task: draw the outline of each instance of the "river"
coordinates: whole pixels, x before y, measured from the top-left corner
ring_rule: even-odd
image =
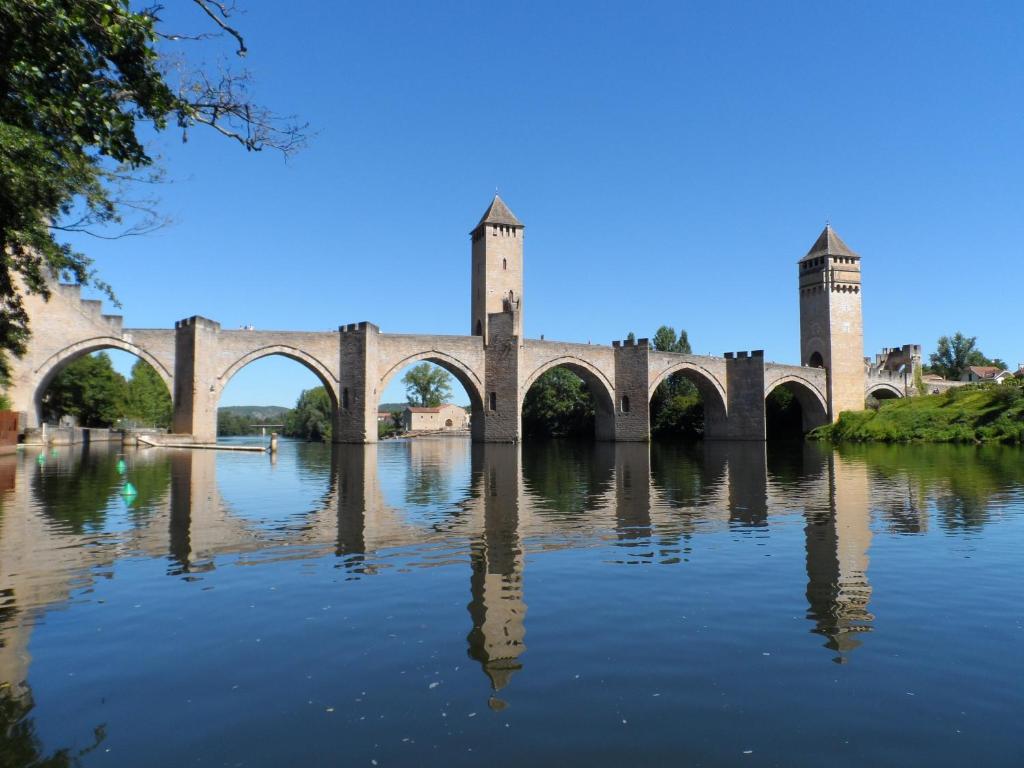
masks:
[[[1024,754],[1019,728],[1024,696],[1024,453],[1007,447],[871,446],[833,450],[814,444],[608,444],[474,445],[462,438],[441,438],[334,447],[284,441],[275,460],[263,454],[95,447],[0,456],[0,765],[172,766],[603,765],[1022,765]]]

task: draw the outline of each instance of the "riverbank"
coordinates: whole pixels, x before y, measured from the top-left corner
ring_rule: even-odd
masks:
[[[1024,387],[1013,385],[982,385],[960,387],[939,395],[928,395],[884,402],[879,409],[859,412],[843,412],[836,423],[819,428],[810,433],[809,438],[837,442],[943,442],[964,443],[995,442],[1024,444]]]

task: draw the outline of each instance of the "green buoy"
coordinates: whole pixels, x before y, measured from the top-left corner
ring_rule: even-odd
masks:
[[[119,459],[117,463],[117,473],[123,475],[126,470],[126,464],[124,459]]]
[[[132,483],[126,482],[122,488],[122,495],[126,498],[134,498],[137,494],[137,490]]]
[[[46,456],[45,451],[41,451],[37,457],[37,461],[40,465],[44,465],[46,461]]]

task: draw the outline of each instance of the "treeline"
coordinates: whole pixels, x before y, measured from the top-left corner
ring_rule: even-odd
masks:
[[[269,417],[264,413],[247,412],[223,408],[218,410],[218,436],[227,436],[250,435],[257,429],[256,425],[267,423],[269,418],[284,425],[280,432],[285,436],[303,440],[330,442],[332,435],[332,406],[330,397],[324,387],[320,386],[302,392],[298,398],[295,407],[283,411],[281,415]]]
[[[46,423],[58,423],[65,417],[72,418],[77,425],[87,427],[140,426],[159,428],[169,428],[172,412],[171,397],[164,382],[153,368],[141,359],[134,364],[128,379],[115,370],[108,354],[101,353],[85,356],[68,364],[51,382],[42,399],[42,417]]]

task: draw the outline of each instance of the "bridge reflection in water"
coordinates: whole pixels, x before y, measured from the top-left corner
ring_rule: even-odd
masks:
[[[700,536],[733,532],[742,536],[767,535],[769,518],[804,520],[807,618],[836,661],[846,661],[872,628],[868,574],[872,504],[905,510],[924,503],[907,495],[908,484],[877,483],[873,493],[870,463],[802,444],[794,451],[775,452],[758,443],[715,443],[705,446],[587,445],[560,444],[538,449],[446,439],[316,450],[294,447],[294,469],[322,484],[308,510],[279,520],[244,515],[241,504],[221,492],[217,471],[235,472],[238,465],[258,475],[290,470],[236,457],[229,463],[211,451],[152,451],[128,456],[138,494],[115,526],[110,519],[123,479],[116,473],[116,454],[69,452],[59,457],[4,457],[0,462],[4,513],[0,521],[0,621],[0,678],[17,690],[27,678],[29,637],[36,617],[59,605],[122,557],[166,557],[169,575],[201,579],[203,572],[233,564],[335,555],[347,578],[369,578],[387,565],[391,552],[426,547],[449,553],[439,560],[425,557],[411,564],[426,567],[468,560],[467,650],[489,680],[492,708],[505,706],[498,696],[523,666],[527,643],[528,557],[531,550],[545,551],[607,543],[621,552],[616,563],[679,565],[692,556]],[[468,464],[468,479],[452,478]]]

